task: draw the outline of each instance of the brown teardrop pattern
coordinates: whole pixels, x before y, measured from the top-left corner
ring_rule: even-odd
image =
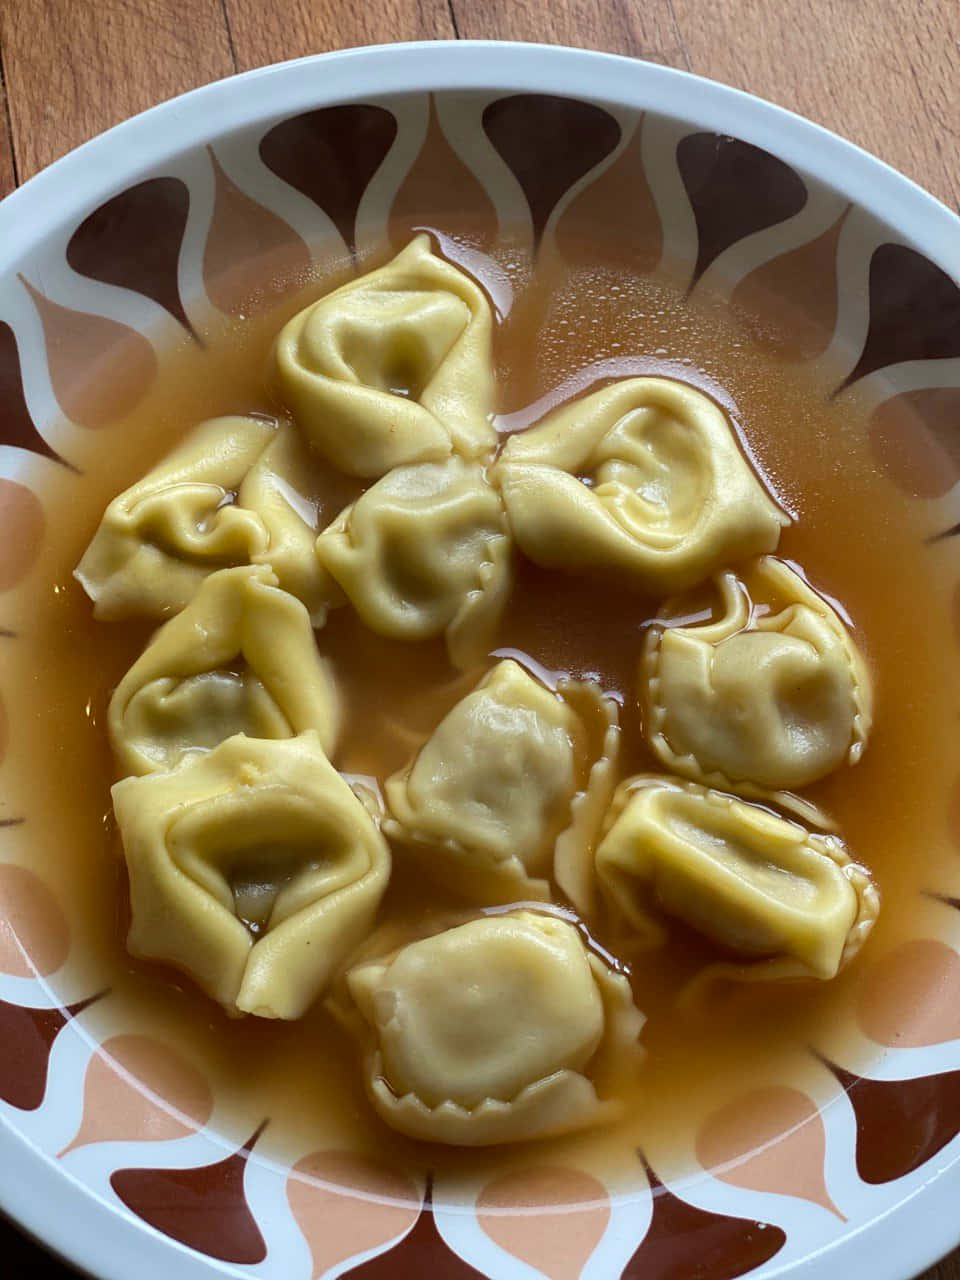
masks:
[[[48,444],[38,431],[29,412],[24,395],[19,355],[16,337],[13,330],[6,322],[0,321],[0,443],[25,449],[61,463],[65,462]]]
[[[936,939],[915,938],[902,943],[885,953],[863,972],[856,1007],[857,1020],[863,1032],[877,1044],[894,1047],[920,1047],[940,1044],[960,1037],[960,955],[951,947]]]
[[[647,1233],[622,1272],[621,1280],[692,1280],[695,1276],[708,1280],[732,1280],[764,1264],[776,1255],[786,1242],[786,1235],[779,1227],[702,1210],[681,1200],[670,1192],[648,1167],[647,1174],[653,1199],[652,1219]]]
[[[407,1235],[392,1248],[342,1273],[343,1280],[441,1280],[487,1280],[484,1276],[465,1261],[446,1244],[436,1225],[432,1207],[432,1185],[428,1184],[424,1203],[417,1221]]]
[[[11,863],[0,864],[0,973],[23,978],[49,975],[61,967],[67,958],[70,946],[70,931],[65,915],[53,893],[31,869]]]
[[[498,228],[497,213],[485,189],[453,148],[443,131],[437,113],[435,96],[430,94],[428,129],[421,150],[396,194],[390,213],[389,230],[391,241],[399,250],[417,230],[434,229],[479,249],[488,249],[495,240]]]
[[[356,248],[356,218],[360,203],[369,183],[389,152],[397,133],[397,122],[392,113],[381,107],[363,104],[348,104],[325,108],[297,115],[273,127],[261,140],[259,153],[266,167],[321,208],[336,226],[353,255]]]
[[[54,1042],[68,1022],[101,997],[96,995],[66,1008],[35,1009],[0,1001],[0,1042],[4,1047],[0,1059],[0,1098],[20,1110],[33,1111],[39,1108],[45,1096],[49,1058]]]
[[[561,1167],[538,1166],[504,1174],[487,1184],[477,1201],[477,1219],[484,1232],[506,1252],[520,1259],[552,1280],[576,1280],[605,1233],[610,1219],[610,1201],[606,1188],[595,1178],[581,1170]]]
[[[836,328],[838,309],[837,250],[842,228],[849,212],[849,207],[827,231],[808,243],[776,257],[754,270],[737,285],[731,297],[731,309],[759,347],[790,360],[812,360],[823,354],[831,344]]]
[[[947,388],[927,388],[901,393],[883,402],[872,414],[868,424],[868,436],[875,458],[894,484],[904,493],[913,497],[930,499],[944,496],[960,478],[960,387]]]
[[[698,255],[691,283],[691,289],[715,259],[728,248],[747,236],[780,223],[800,212],[807,202],[807,189],[800,175],[788,165],[768,152],[738,139],[713,133],[704,132],[688,135],[679,142],[676,153],[679,170],[690,201],[698,232]]]
[[[195,337],[180,300],[178,280],[179,257],[186,228],[190,201],[188,188],[181,180],[171,177],[157,177],[142,182],[124,191],[98,207],[78,227],[67,244],[66,257],[71,267],[80,274],[99,281],[135,291],[157,302]]]
[[[131,1168],[113,1172],[110,1180],[113,1190],[131,1212],[158,1231],[199,1252],[225,1262],[251,1265],[261,1262],[267,1255],[266,1245],[248,1204],[243,1185],[247,1160],[263,1129],[263,1124],[245,1144],[225,1159],[210,1165],[183,1169]]]
[[[300,1161],[291,1171],[287,1184],[287,1197],[292,1212],[310,1248],[315,1275],[323,1275],[338,1263],[396,1239],[413,1226],[420,1212],[420,1195],[408,1174],[355,1152],[331,1150],[316,1152]]]
[[[629,141],[610,166],[576,196],[559,217],[555,230],[555,241],[560,252],[569,262],[598,261],[610,265],[628,263],[632,271],[651,273],[660,262],[663,245],[663,233],[660,219],[646,175],[642,157],[642,118]]]
[[[78,426],[93,429],[108,426],[129,414],[140,401],[154,379],[158,365],[152,345],[138,332],[112,319],[67,308],[45,297],[21,276],[39,314],[44,331],[48,368],[54,394],[65,415]]]
[[[535,245],[539,245],[545,227],[556,204],[571,187],[612,152],[620,140],[620,126],[612,115],[601,107],[578,100],[550,95],[520,94],[495,100],[484,109],[482,120],[483,128],[492,144],[519,182],[529,206],[533,224]]]
[[[871,259],[869,274],[869,327],[863,350],[856,366],[838,388],[838,392],[864,376],[886,366],[908,361],[960,357],[960,286],[925,256],[903,245],[888,243],[878,246]]]
[[[26,576],[38,557],[44,538],[46,523],[43,507],[34,492],[25,485],[0,477],[0,528],[4,532],[0,542],[0,591],[8,590],[15,586]]]
[[[203,259],[204,284],[210,301],[224,313],[241,317],[267,310],[293,289],[301,287],[312,262],[309,249],[301,238],[286,222],[242,191],[225,173],[212,150],[208,149],[215,176],[215,204]]]
[[[858,1076],[824,1059],[846,1093],[855,1113],[857,1128],[856,1157],[857,1170],[863,1181],[870,1184],[887,1183],[911,1173],[932,1158],[960,1132],[960,1070],[900,1081],[880,1081]]]

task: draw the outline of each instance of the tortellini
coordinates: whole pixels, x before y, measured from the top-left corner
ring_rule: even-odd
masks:
[[[318,654],[307,611],[298,600],[278,588],[275,574],[263,567],[241,567],[219,571],[203,581],[190,604],[160,628],[115,690],[109,706],[108,721],[113,749],[124,775],[171,769],[187,752],[209,750],[238,732],[257,738],[287,738],[313,728],[325,752],[332,751],[340,723],[339,695],[330,668]]]
[[[583,686],[572,686],[575,696],[567,698],[546,688],[511,660],[503,660],[472,691],[452,708],[408,766],[385,782],[387,810],[383,831],[406,847],[428,866],[433,876],[459,893],[487,903],[548,899],[550,892],[546,878],[559,843],[575,878],[579,850],[588,845],[601,816],[589,793],[591,785],[603,792],[612,774],[612,762],[588,772],[588,731],[596,735],[596,718],[609,730],[616,713],[615,704]],[[604,734],[600,751],[615,753],[616,735]],[[577,694],[590,705],[583,716],[574,707]],[[578,822],[576,800],[585,810]],[[587,790],[576,795],[585,777]]]
[[[388,264],[337,289],[293,318],[276,339],[275,360],[280,394],[313,445],[342,471],[373,479],[400,465],[443,458],[454,452],[471,459],[489,453],[497,442],[491,418],[494,385],[491,356],[492,318],[487,298],[474,280],[431,252],[429,237],[421,234]]]
[[[739,577],[729,570],[718,578],[724,614],[716,620],[671,626],[670,615],[683,612],[681,602],[661,615],[662,625],[650,630],[641,669],[648,737],[655,753],[669,770],[710,784],[740,790],[802,787],[861,757],[873,717],[870,674],[854,640],[832,607],[784,562],[764,556]]]
[[[160,617],[179,611],[189,602],[207,575],[221,568],[249,563],[267,565],[276,573],[281,585],[303,601],[317,626],[323,623],[328,607],[340,594],[312,552],[318,520],[314,504],[297,489],[309,485],[311,464],[293,429],[262,418],[240,416],[211,419],[192,430],[182,443],[142,479],[111,502],[75,573],[94,603],[96,618],[119,619],[137,615]]]
[[[380,634],[411,641],[444,634],[453,665],[468,669],[481,660],[491,646],[512,584],[511,546],[501,500],[480,466],[451,457],[443,462],[396,468],[366,491],[320,535],[315,549],[321,563],[344,591],[367,626]]]
[[[289,320],[274,342],[270,385],[294,421],[240,415],[202,423],[150,473],[111,502],[76,572],[101,619],[165,619],[113,693],[107,723],[120,775],[112,793],[130,882],[129,952],[182,970],[230,1014],[296,1020],[319,998],[357,1041],[371,1106],[390,1127],[416,1140],[477,1147],[546,1137],[613,1120],[647,1086],[627,959],[658,1010],[683,1006],[714,981],[830,980],[856,955],[877,919],[879,892],[838,836],[807,830],[830,821],[800,789],[862,755],[872,722],[869,670],[840,614],[774,551],[789,520],[753,470],[732,421],[708,395],[669,377],[623,378],[560,408],[497,447],[491,305],[478,283],[436,254],[421,234],[389,263],[336,289]],[[567,582],[545,607],[545,574],[523,566],[519,552],[541,567],[599,580]],[[625,776],[645,738],[668,775]],[[638,706],[630,706],[623,670],[643,632]],[[679,922],[717,949],[706,965]],[[630,597],[617,652],[618,599]]]
[[[651,592],[673,592],[693,586],[723,564],[775,548],[787,519],[754,475],[723,412],[708,397],[692,387],[665,378],[639,377],[620,381],[552,413],[536,426],[509,438],[495,470],[516,543],[537,565],[569,571],[612,571],[631,578]]]
[[[630,779],[618,788],[596,856],[597,873],[605,892],[642,944],[655,945],[664,938],[657,913],[674,916],[740,955],[773,961],[763,976],[831,978],[858,951],[874,923],[880,903],[867,871],[853,862],[839,838],[812,833],[766,809],[690,782],[653,776]]]
[[[298,1019],[325,987],[333,972],[370,930],[389,876],[390,854],[372,816],[329,762],[314,731],[283,741],[254,740],[238,734],[203,756],[188,757],[173,770],[122,780],[112,791],[129,874],[132,915],[127,947],[136,956],[165,961],[188,973],[228,1011],[284,1019]]]
[[[406,945],[388,957],[364,962],[347,972],[347,989],[356,1009],[354,1028],[366,1049],[365,1080],[373,1104],[386,1123],[411,1137],[451,1144],[477,1146],[542,1137],[615,1118],[620,1110],[606,1092],[619,1075],[631,1076],[642,1058],[637,1039],[644,1020],[633,1004],[629,983],[587,950],[576,928],[558,917],[526,911],[480,918]]]

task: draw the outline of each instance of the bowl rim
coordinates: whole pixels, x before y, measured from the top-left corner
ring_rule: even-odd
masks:
[[[801,116],[742,91],[686,72],[623,56],[554,45],[484,40],[441,40],[370,46],[328,52],[235,74],[163,102],[107,130],[50,165],[0,202],[0,273],[6,272],[63,223],[65,209],[81,213],[186,149],[260,122],[339,102],[429,90],[548,93],[665,114],[698,128],[729,134],[769,150],[810,177],[839,191],[890,227],[893,235],[926,255],[954,279],[960,279],[960,217],[910,179],[852,143]],[[46,1247],[100,1280],[166,1280],[175,1264],[184,1280],[208,1280],[215,1274],[242,1277],[250,1272],[197,1254],[112,1205],[38,1148],[4,1116],[0,1116],[0,1210]],[[960,1179],[957,1163],[942,1156],[930,1162],[930,1176],[906,1197],[863,1226],[782,1269],[793,1280],[907,1280],[960,1243],[960,1222],[952,1212]]]

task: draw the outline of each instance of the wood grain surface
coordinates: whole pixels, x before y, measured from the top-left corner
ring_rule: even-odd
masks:
[[[604,0],[413,0],[0,0],[0,197],[70,149],[135,112],[210,80],[266,63],[336,48],[397,40],[460,38],[499,38],[569,44],[637,56],[713,78],[773,100],[843,134],[902,171],[960,212],[960,4],[951,0],[807,0],[802,7],[775,0]],[[58,1280],[69,1272],[0,1222],[0,1272],[14,1280]],[[925,1280],[960,1280],[960,1251],[926,1274]]]

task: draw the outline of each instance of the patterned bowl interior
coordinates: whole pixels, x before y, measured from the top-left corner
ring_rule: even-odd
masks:
[[[531,1159],[510,1174],[447,1187],[441,1171],[424,1187],[378,1158],[339,1150],[307,1151],[292,1167],[224,1136],[220,1101],[198,1068],[150,1029],[126,1023],[84,958],[67,899],[36,859],[34,815],[20,808],[22,770],[52,765],[25,760],[18,723],[27,713],[13,656],[29,637],[32,594],[45,589],[44,545],[56,511],[85,480],[77,466],[92,427],[108,442],[153,384],[170,340],[190,341],[216,316],[243,314],[257,285],[306,272],[321,249],[364,255],[418,225],[462,232],[465,209],[474,243],[490,243],[499,225],[515,227],[525,250],[563,250],[571,216],[627,243],[638,267],[708,284],[788,358],[829,368],[839,391],[857,382],[876,458],[935,535],[957,532],[949,494],[960,474],[960,289],[940,268],[863,210],[754,145],[649,113],[543,94],[418,93],[325,107],[210,140],[69,220],[0,283],[0,642],[7,647],[0,717],[0,1107],[3,1120],[105,1202],[236,1274],[373,1277],[688,1277],[718,1280],[777,1272],[857,1231],[907,1198],[960,1153],[960,906],[947,885],[930,885],[920,935],[904,939],[864,964],[843,1037],[812,1049],[804,1087],[755,1083],[700,1122],[690,1173],[638,1158],[635,1188],[614,1194],[595,1171]],[[943,796],[944,841],[960,838],[957,793]],[[948,568],[952,544],[944,536],[931,547]]]

